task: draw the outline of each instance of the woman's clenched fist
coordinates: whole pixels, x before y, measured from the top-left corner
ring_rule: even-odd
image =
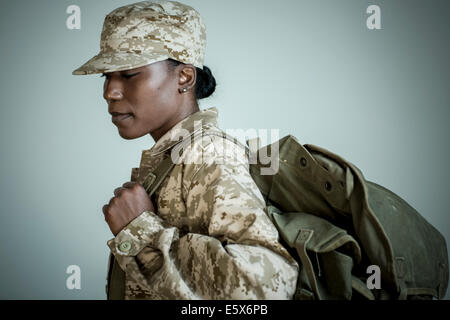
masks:
[[[145,211],[150,211],[155,212],[154,206],[150,198],[143,187],[139,184],[135,182],[127,182],[121,187],[114,190],[114,197],[110,200],[108,204],[104,205],[102,210],[104,214],[105,220],[114,236],[115,236],[127,225],[138,216]]]

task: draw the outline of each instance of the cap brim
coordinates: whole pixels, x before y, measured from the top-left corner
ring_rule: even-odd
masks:
[[[80,67],[72,72],[73,75],[82,75],[103,73],[127,70],[144,66],[153,63],[165,60],[169,58],[167,54],[149,53],[143,53],[139,54],[135,53],[120,52],[110,53],[104,53],[100,52]]]

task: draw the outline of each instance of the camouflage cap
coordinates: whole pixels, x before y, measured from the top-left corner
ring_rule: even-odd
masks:
[[[119,71],[136,68],[170,58],[188,64],[203,68],[204,53],[206,45],[206,29],[198,12],[191,7],[175,1],[155,0],[157,1],[144,1],[117,8],[107,15],[104,21],[100,44],[100,53],[72,72],[73,75],[80,75]]]

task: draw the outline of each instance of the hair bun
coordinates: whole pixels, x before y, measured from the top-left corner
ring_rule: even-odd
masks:
[[[199,67],[196,68],[197,72],[197,78],[195,87],[195,91],[196,99],[201,99],[206,98],[210,96],[214,93],[216,85],[216,81],[210,70],[207,66],[203,66],[203,69],[197,68]]]

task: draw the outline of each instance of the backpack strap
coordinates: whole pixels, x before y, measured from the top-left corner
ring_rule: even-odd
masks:
[[[175,165],[172,160],[170,154],[171,150],[177,145],[175,145],[166,151],[163,159],[154,171],[149,173],[144,180],[143,185],[150,197],[156,191],[166,177],[171,171]],[[249,147],[243,144],[236,138],[231,136],[224,132],[219,130],[211,129],[211,125],[207,124],[202,127],[202,134],[203,136],[212,135],[218,136],[233,142],[245,150],[246,156],[248,157],[250,153]],[[202,135],[195,135],[193,137],[194,140]]]
[[[110,252],[109,263],[109,270],[107,280],[106,292],[107,296],[107,300],[123,300],[125,297],[125,273],[120,267],[116,261],[114,255]]]
[[[223,131],[221,131],[212,129],[203,132],[203,136],[212,135],[218,136],[228,140],[234,143],[244,149],[246,153],[247,158],[248,157],[250,153],[250,151],[249,147],[243,144],[236,138],[230,135],[229,135]],[[210,126],[206,125],[205,128],[210,128]]]
[[[313,291],[316,296],[317,300],[321,300],[321,297],[317,281],[312,263],[308,256],[306,249],[306,245],[311,238],[315,230],[304,229],[300,229],[295,241],[295,245],[300,259],[303,267],[305,271],[310,285]]]
[[[171,148],[166,151],[163,159],[160,163],[155,170],[149,173],[144,180],[143,185],[149,196],[152,196],[170,172],[171,172],[175,165],[172,160],[170,154]],[[234,137],[233,137],[222,131],[212,129],[203,132],[203,136],[212,135],[219,136],[223,138],[233,142],[244,149],[248,158],[250,151],[248,147],[244,145]],[[211,127],[205,124],[204,129],[208,129]]]
[[[125,297],[125,273],[116,262],[113,254],[110,254],[109,272],[108,276],[107,293],[107,300],[123,300]],[[147,175],[143,183],[143,185],[150,198],[157,189],[173,168],[175,164],[173,162],[170,156],[166,154],[163,159],[155,170]]]
[[[172,170],[175,165],[168,153],[166,153],[163,159],[154,171],[151,172],[147,175],[142,184],[145,189],[150,197],[152,196],[164,180]]]
[[[171,147],[165,153],[159,165],[151,172],[146,176],[142,184],[150,198],[154,194],[164,180],[169,174],[171,172],[175,165],[170,155]],[[110,269],[109,281],[108,285],[109,289],[107,293],[108,299],[124,299],[125,283],[125,273],[120,268],[114,260],[114,256],[111,256]],[[240,143],[236,138],[232,137],[221,131],[213,130],[209,130],[203,133],[205,135],[214,135],[223,137],[239,145],[245,149],[247,156],[249,151],[247,147]],[[210,127],[206,125],[202,127],[207,129]]]

